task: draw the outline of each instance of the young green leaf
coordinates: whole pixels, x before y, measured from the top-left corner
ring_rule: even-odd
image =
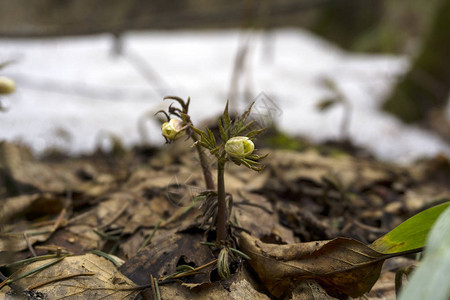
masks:
[[[230,101],[227,101],[226,106],[224,110],[224,112],[222,116],[223,124],[224,128],[231,128],[231,121],[228,110],[229,102]]]
[[[428,209],[410,218],[382,237],[373,242],[370,247],[375,250],[382,253],[394,253],[424,247],[427,236],[431,228],[439,216],[446,208],[450,206],[450,202],[447,202]]]
[[[405,288],[400,294],[400,300],[420,300],[424,299],[443,300],[448,300],[450,296],[450,277],[448,273],[450,269],[450,237],[449,233],[450,223],[450,206],[447,206],[447,209],[441,214],[431,230],[427,240],[424,258],[419,266],[414,272],[411,278],[408,278],[408,283]]]

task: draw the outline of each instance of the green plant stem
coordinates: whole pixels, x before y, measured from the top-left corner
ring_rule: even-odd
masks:
[[[203,148],[198,142],[198,136],[194,132],[191,137],[196,144],[196,148],[199,158],[202,169],[206,187],[209,190],[214,190],[215,188],[208,162],[206,158],[205,153]]]
[[[227,236],[226,220],[227,218],[226,213],[225,190],[224,175],[225,165],[226,161],[221,161],[219,158],[218,165],[218,176],[217,185],[218,201],[217,224],[216,222],[217,240],[218,242],[225,241]]]

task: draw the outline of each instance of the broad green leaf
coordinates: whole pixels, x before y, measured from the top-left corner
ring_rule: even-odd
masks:
[[[440,216],[433,227],[427,240],[424,258],[418,268],[413,274],[409,282],[406,286],[404,291],[400,295],[400,300],[420,300],[424,299],[443,300],[450,299],[450,277],[448,273],[450,269],[450,208],[447,204],[447,209]]]
[[[373,242],[370,247],[375,250],[382,253],[394,253],[424,247],[427,236],[431,228],[439,216],[450,204],[450,202],[447,202],[428,209],[410,218],[382,237]]]

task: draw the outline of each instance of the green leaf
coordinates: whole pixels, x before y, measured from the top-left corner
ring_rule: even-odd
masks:
[[[223,144],[220,144],[219,146],[211,150],[210,149],[210,153],[214,155],[218,154],[219,150],[222,148]]]
[[[212,132],[209,128],[206,128],[207,130],[208,137],[209,143],[212,148],[216,147],[216,141],[214,136]]]
[[[198,134],[202,137],[206,136],[205,132],[193,126],[190,127]]]
[[[250,121],[250,122],[244,125],[240,128],[239,129],[237,133],[237,135],[239,135],[246,130],[251,126],[253,125],[255,121]]]
[[[249,107],[242,115],[240,119],[243,121],[245,121],[248,116],[250,113],[252,108],[255,103],[254,101]]]
[[[435,206],[417,214],[404,222],[382,237],[373,242],[370,247],[375,250],[382,253],[394,253],[424,247],[427,236],[431,228],[439,216],[450,204],[450,202],[449,202]]]
[[[231,128],[231,121],[228,110],[229,103],[228,99],[226,105],[226,106],[224,110],[223,117],[222,115],[223,124],[224,128]]]
[[[447,274],[450,269],[450,236],[449,232],[450,224],[450,206],[447,205],[447,209],[440,216],[433,227],[427,240],[424,258],[419,266],[414,272],[411,278],[408,278],[408,283],[400,295],[400,300],[420,300],[424,299],[443,300],[450,299],[450,276]]]
[[[191,100],[189,96],[188,99],[184,107],[182,108],[185,108],[185,114],[188,114],[188,109],[190,104],[190,100]]]
[[[268,128],[261,128],[263,129],[259,129],[253,130],[246,134],[247,137],[252,138],[258,135],[266,130]]]
[[[228,133],[228,129],[226,132],[223,126],[222,118],[220,116],[218,120],[218,125],[221,138],[224,143],[229,139]]]

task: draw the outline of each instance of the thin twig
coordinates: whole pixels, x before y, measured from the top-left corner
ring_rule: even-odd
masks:
[[[55,252],[59,251],[59,252],[63,251],[66,254],[73,254],[70,250],[64,247],[56,245],[38,245],[34,247],[37,250],[44,250],[48,252]]]
[[[42,260],[48,259],[55,258],[59,257],[59,255],[53,254],[48,254],[50,255],[45,255],[29,258],[22,260],[17,261],[6,265],[3,267],[9,268],[7,269],[19,267],[24,265],[27,264]]]
[[[272,214],[274,213],[273,210],[267,208],[262,205],[255,203],[253,203],[245,201],[242,201],[238,202],[234,202],[235,206],[251,206],[259,208],[270,214]]]
[[[150,274],[151,287],[154,297],[155,300],[156,298],[156,290],[154,278],[152,274]]]
[[[102,251],[98,250],[92,250],[91,253],[92,253],[99,256],[103,257],[108,260],[111,261],[117,268],[119,265],[119,263],[110,255]]]
[[[4,285],[9,284],[26,277],[32,274],[36,273],[53,265],[63,260],[66,256],[62,256],[64,257],[59,258],[48,263],[38,267],[23,274],[22,274],[15,276],[16,275],[11,276],[0,284],[0,288],[2,288]]]
[[[159,288],[158,281],[156,278],[152,278],[153,283],[154,281],[155,288],[156,298],[157,300],[161,300],[160,292]]]
[[[177,272],[167,276],[160,279],[159,280],[160,282],[164,282],[169,279],[173,279],[180,278],[182,277],[195,275],[201,270],[217,263],[217,259],[214,260],[204,265],[203,265],[188,271],[182,272]]]
[[[353,224],[356,225],[356,226],[368,231],[379,234],[386,234],[387,232],[387,230],[375,227],[365,224],[362,223],[356,220],[353,220]]]
[[[182,277],[194,275],[196,274],[201,270],[217,263],[217,259],[214,260],[208,263],[194,269],[190,271],[184,272],[180,274],[176,275],[170,278],[173,279],[180,278]]]
[[[31,244],[29,240],[26,232],[23,232],[23,235],[26,242],[26,244],[29,250],[33,257],[36,257],[37,255]]]
[[[98,229],[103,229],[115,222],[126,210],[128,207],[128,202],[126,202],[117,212],[113,217],[104,224],[98,227]]]
[[[116,241],[120,239],[120,236],[114,236],[103,233],[95,229],[93,229],[94,234],[95,233],[102,238],[106,239],[107,240],[111,240]]]
[[[52,229],[51,230],[52,233],[56,231],[60,226],[63,220],[66,213],[66,209],[64,207],[58,216],[56,220]]]
[[[65,280],[70,279],[75,277],[84,276],[93,276],[97,274],[90,272],[86,273],[80,273],[67,275],[56,278],[51,279],[47,281],[38,283],[30,286],[26,289],[31,290],[36,289],[51,283]]]
[[[146,239],[139,248],[138,251],[139,251],[148,245],[151,241],[159,227],[162,222],[161,219],[156,225],[149,236]]]

